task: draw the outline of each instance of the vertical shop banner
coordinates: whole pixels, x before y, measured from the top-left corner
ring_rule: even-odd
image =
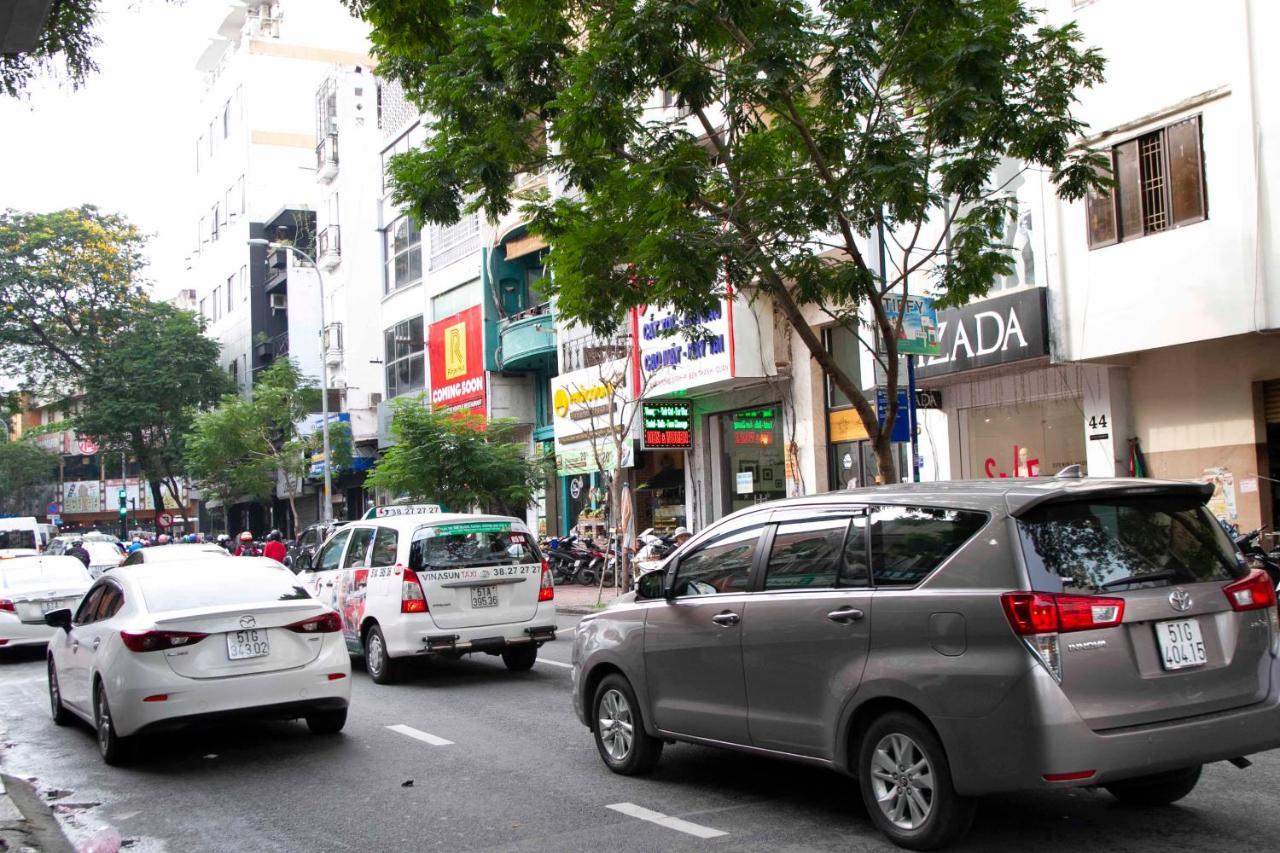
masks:
[[[484,364],[483,321],[481,306],[477,305],[429,325],[427,339],[429,366],[430,399],[432,410],[473,414],[484,417],[486,413],[486,382]]]

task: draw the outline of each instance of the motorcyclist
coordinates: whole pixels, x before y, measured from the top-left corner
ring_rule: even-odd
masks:
[[[239,537],[239,544],[235,550],[234,556],[260,556],[261,552],[255,547],[254,537],[251,531],[246,530],[241,533]]]
[[[690,539],[692,535],[688,528],[683,526],[680,526],[675,529],[673,533],[673,538],[676,549],[678,548]]]
[[[287,548],[284,542],[282,533],[277,529],[272,529],[267,537],[267,541],[262,551],[263,555],[276,561],[283,564],[287,555]]]
[[[135,536],[127,547],[127,553],[131,554],[143,548],[143,543],[140,537]]]
[[[156,544],[161,546],[165,545],[170,544],[170,538],[168,534],[163,534],[163,533],[158,536]]]
[[[91,559],[89,552],[85,548],[81,539],[74,539],[70,547],[66,550],[65,555],[77,558],[83,563],[86,568],[90,565]]]

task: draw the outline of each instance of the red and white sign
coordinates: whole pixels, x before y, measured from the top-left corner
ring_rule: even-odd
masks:
[[[170,513],[164,512],[166,513],[160,513],[156,518],[157,525],[162,528],[168,528],[172,526],[174,519]]]
[[[430,401],[433,410],[475,414],[482,417],[486,415],[486,379],[484,365],[483,321],[481,307],[477,305],[429,325],[427,338],[429,369]]]
[[[88,437],[79,439],[78,444],[78,448],[81,454],[88,455],[93,455],[97,453],[99,449],[98,444]]]

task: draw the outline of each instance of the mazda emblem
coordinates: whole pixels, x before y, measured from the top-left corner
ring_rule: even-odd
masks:
[[[1190,594],[1182,588],[1175,588],[1169,595],[1169,601],[1171,606],[1177,611],[1184,612],[1190,609],[1193,602]]]
[[[240,618],[239,623],[241,628],[249,629],[256,627],[256,618],[250,615],[247,615]],[[1181,609],[1186,609],[1185,607]]]

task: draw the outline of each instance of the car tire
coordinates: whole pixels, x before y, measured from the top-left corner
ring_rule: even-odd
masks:
[[[857,758],[857,775],[865,806],[873,822],[895,845],[914,850],[934,850],[957,841],[968,832],[974,816],[975,800],[957,795],[952,783],[950,767],[944,749],[932,730],[916,716],[902,712],[889,712],[873,721],[860,740]]]
[[[615,672],[605,677],[596,688],[591,707],[595,742],[599,753],[606,766],[613,772],[626,776],[643,775],[652,771],[660,759],[664,745],[661,739],[650,736],[645,729],[639,703],[627,679]]]
[[[396,683],[400,679],[401,669],[400,663],[388,655],[385,638],[378,625],[374,625],[366,632],[364,640],[364,654],[366,669],[371,679],[377,684],[383,685]]]
[[[1171,804],[1187,796],[1196,786],[1201,776],[1202,766],[1197,766],[1126,780],[1104,786],[1109,793],[1125,805],[1140,807],[1153,807]]]
[[[501,655],[504,664],[508,670],[515,672],[522,672],[530,670],[536,661],[539,648],[531,644],[526,646],[520,646],[504,650]]]
[[[318,712],[306,716],[305,721],[311,733],[315,735],[330,735],[339,733],[344,727],[348,716],[348,708]]]
[[[126,764],[132,753],[132,740],[117,735],[107,696],[101,682],[97,681],[94,690],[94,721],[100,755],[105,764],[112,766],[118,766]]]
[[[73,722],[73,717],[63,704],[61,700],[61,695],[54,662],[52,656],[47,659],[48,673],[48,683],[50,698],[52,719],[54,724],[58,726],[67,726]]]

